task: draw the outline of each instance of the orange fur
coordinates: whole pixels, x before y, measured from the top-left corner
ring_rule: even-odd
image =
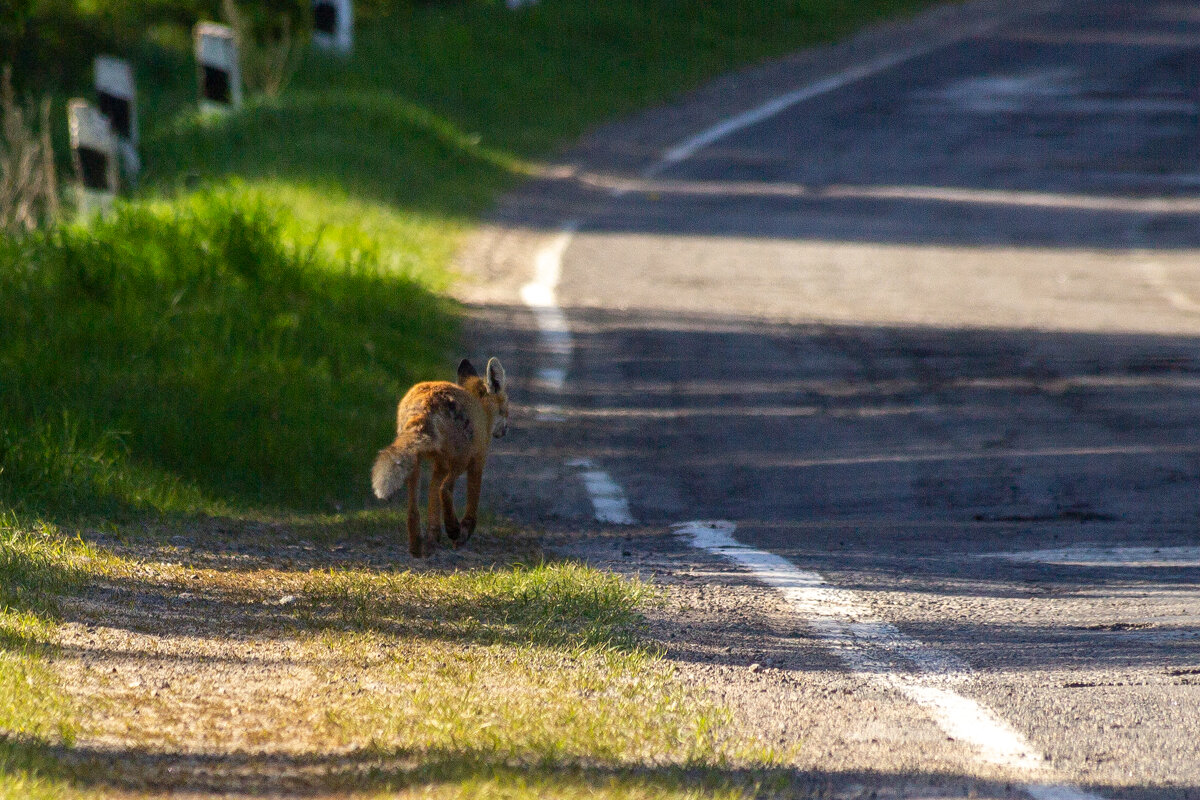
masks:
[[[372,470],[372,484],[377,498],[388,499],[404,486],[408,487],[408,519],[409,549],[414,558],[429,555],[435,548],[443,525],[453,545],[457,547],[466,542],[474,531],[483,472],[491,439],[502,437],[506,433],[508,412],[504,370],[497,358],[489,359],[485,378],[481,378],[466,358],[459,365],[457,383],[442,381],[423,382],[412,387],[400,401],[397,413],[397,439],[379,452]],[[432,474],[429,490],[425,538],[421,537],[417,494],[422,459],[430,462]],[[454,513],[453,488],[458,477],[465,472],[467,476],[467,504],[461,523]]]

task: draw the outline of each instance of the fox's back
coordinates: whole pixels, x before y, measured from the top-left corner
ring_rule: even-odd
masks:
[[[409,431],[429,437],[447,457],[456,460],[468,457],[475,447],[482,433],[486,438],[486,422],[480,401],[460,385],[445,381],[431,381],[417,384],[406,393],[398,405],[397,426],[399,432]]]

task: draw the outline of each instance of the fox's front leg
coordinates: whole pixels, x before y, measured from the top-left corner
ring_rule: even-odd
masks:
[[[483,466],[483,460],[477,460],[470,463],[467,469],[467,501],[462,523],[463,534],[461,540],[456,543],[460,545],[468,540],[476,527],[478,507],[481,489]]]
[[[460,534],[460,524],[454,509],[453,488],[458,476],[455,472],[450,471],[440,486],[443,520],[444,527],[448,537],[456,547],[458,543]]]
[[[418,495],[420,472],[420,465],[419,460],[412,469],[407,479],[408,497],[407,524],[410,554],[416,558],[422,557],[423,552],[420,534],[420,519],[418,501]]]

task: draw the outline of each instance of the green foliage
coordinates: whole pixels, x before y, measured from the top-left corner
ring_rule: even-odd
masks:
[[[434,376],[454,333],[450,306],[410,278],[382,270],[371,250],[347,253],[338,261],[320,246],[319,232],[299,244],[284,234],[287,216],[251,193],[234,189],[200,195],[180,204],[124,206],[113,220],[0,243],[0,373],[0,502],[48,513],[114,512],[123,509],[195,508],[204,493],[246,503],[315,507],[363,497],[363,465],[389,434],[389,409],[402,388],[419,377]]]

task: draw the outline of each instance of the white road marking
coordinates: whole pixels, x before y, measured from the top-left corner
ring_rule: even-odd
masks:
[[[539,382],[549,391],[560,393],[563,389],[573,352],[573,339],[568,322],[557,301],[557,289],[561,276],[563,255],[578,227],[578,222],[572,221],[563,224],[557,235],[536,253],[533,280],[523,286],[520,293],[522,301],[530,308],[534,316],[543,349],[548,353],[548,362],[538,372]]]
[[[1049,771],[1044,757],[1035,746],[988,707],[952,689],[971,677],[967,665],[906,635],[888,623],[873,619],[869,608],[851,591],[831,586],[819,573],[798,568],[778,555],[741,544],[732,537],[737,525],[727,521],[694,521],[673,526],[678,533],[688,538],[693,546],[728,559],[749,570],[757,579],[777,590],[858,676],[888,686],[926,710],[946,734],[973,747],[982,761],[1022,772],[1030,779],[1023,789],[1037,800],[1099,800],[1097,796],[1072,786],[1045,780]],[[899,656],[909,663],[909,669],[902,669],[886,656]]]
[[[1145,547],[1074,546],[1065,548],[1007,552],[983,554],[982,558],[998,558],[1017,562],[1054,564],[1080,566],[1115,567],[1200,567],[1200,547],[1192,546],[1164,547]]]
[[[601,522],[623,525],[635,524],[625,494],[606,472],[600,469],[589,459],[577,458],[567,462],[568,466],[581,469],[581,476],[586,490],[593,505],[596,519]]]
[[[953,39],[891,53],[833,75],[773,99],[755,108],[727,119],[684,140],[666,151],[659,162],[643,172],[648,177],[656,175],[689,158],[702,149],[733,133],[768,119],[795,105],[835,90],[896,66],[904,62],[942,48]]]
[[[1141,264],[1144,273],[1148,280],[1170,305],[1179,310],[1189,313],[1200,313],[1200,305],[1190,296],[1173,285],[1161,263],[1143,260]]]

